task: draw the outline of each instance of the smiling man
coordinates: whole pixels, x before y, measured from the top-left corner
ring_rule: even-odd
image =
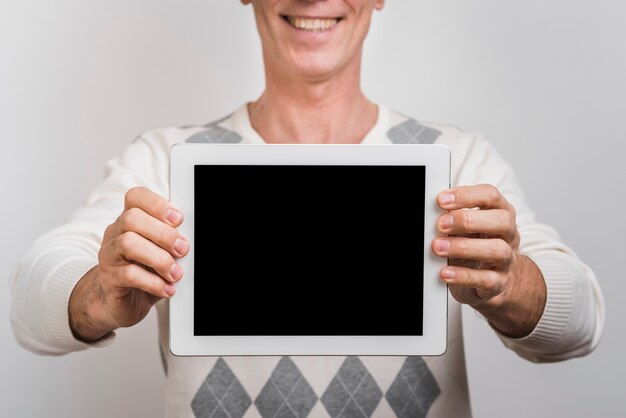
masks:
[[[129,327],[141,321],[156,303],[159,316],[160,342],[167,378],[166,417],[471,417],[461,330],[461,304],[469,304],[483,315],[506,346],[528,360],[538,362],[558,361],[587,354],[598,344],[604,321],[602,295],[592,272],[560,240],[554,229],[536,222],[509,167],[481,135],[413,119],[367,99],[360,86],[362,48],[374,11],[383,9],[383,0],[242,0],[253,7],[262,44],[267,88],[257,100],[243,105],[228,116],[203,126],[159,129],[143,134],[129,146],[121,157],[108,163],[108,175],[67,223],[40,237],[16,268],[11,279],[13,298],[11,317],[16,337],[22,345],[37,353],[55,355],[112,344],[118,327]],[[443,237],[432,242],[432,252],[451,261],[439,274],[450,287],[448,352],[439,357],[265,357],[179,358],[169,355],[167,301],[176,291],[176,283],[186,278],[176,259],[188,254],[189,242],[176,231],[185,215],[167,202],[169,149],[179,142],[204,143],[348,143],[359,144],[438,143],[451,147],[453,188],[440,193],[437,204],[445,211],[436,224]],[[244,318],[255,316],[234,300],[233,307]],[[380,309],[387,305],[372,300],[364,309]],[[320,299],[319,310],[328,309]]]

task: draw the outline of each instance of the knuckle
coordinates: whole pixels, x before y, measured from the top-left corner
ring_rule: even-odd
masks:
[[[105,229],[103,235],[103,242],[107,242],[111,239],[114,232],[114,224],[109,224]]]
[[[493,261],[498,260],[501,258],[501,252],[500,239],[493,238],[488,241],[488,246],[485,250],[486,255],[486,259],[489,260]]]
[[[471,285],[473,281],[473,273],[471,269],[459,269],[460,271],[460,282],[466,285]]]
[[[476,225],[476,211],[466,210],[460,212],[461,222],[460,222],[462,226],[466,231],[470,232],[474,230]]]
[[[521,242],[521,236],[519,232],[519,231],[516,230],[514,237],[511,244],[512,251],[514,251],[518,250]]]
[[[120,215],[119,220],[120,225],[124,231],[131,231],[135,229],[139,221],[140,215],[140,209],[136,208],[137,207],[132,207]]]
[[[125,283],[132,283],[135,277],[136,277],[135,266],[132,264],[126,264],[119,267],[117,275],[120,280]]]
[[[159,291],[159,286],[162,281],[152,274],[147,274],[149,275],[145,275],[140,279],[135,280],[133,284],[135,288],[139,288],[149,293],[157,295]]]
[[[466,187],[458,187],[460,188],[456,189],[454,193],[456,197],[456,200],[460,202],[465,202],[468,196],[468,191]]]
[[[466,238],[462,238],[457,241],[457,248],[458,252],[461,257],[466,256],[469,250],[469,242]]]
[[[138,223],[141,219],[143,214],[143,212],[140,208],[134,207],[126,211],[126,215],[129,221],[133,222],[134,224]]]
[[[482,284],[484,289],[492,295],[500,294],[501,285],[500,284],[500,278],[498,273],[491,270],[485,271],[485,273]]]
[[[117,243],[117,239],[114,239],[102,244],[99,249],[97,254],[98,258],[98,264],[101,266],[107,266],[113,263],[111,262],[116,259],[118,252]]]
[[[512,258],[512,252],[511,248],[508,243],[501,239],[497,239],[497,247],[495,255],[496,257],[506,263],[510,262]]]
[[[143,188],[139,186],[136,186],[131,188],[126,192],[125,197],[125,202],[128,206],[131,202],[133,202],[136,196],[140,193]]]
[[[498,188],[491,184],[487,184],[486,186],[485,184],[487,194],[491,201],[499,201],[501,197],[501,195],[498,189]]]
[[[513,215],[508,211],[502,211],[500,217],[502,225],[504,225],[505,226],[507,230],[511,231],[516,228],[515,219]]]
[[[137,245],[138,239],[137,234],[131,231],[127,231],[118,236],[117,241],[118,245],[123,252],[125,252],[133,248]]]
[[[513,262],[515,254],[512,248],[508,246],[507,247],[507,253],[504,259],[505,263],[505,265],[510,266]]]

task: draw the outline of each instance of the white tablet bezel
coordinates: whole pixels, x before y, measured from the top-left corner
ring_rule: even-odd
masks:
[[[170,352],[178,356],[239,355],[439,355],[445,352],[447,344],[447,286],[439,277],[439,270],[446,265],[446,260],[435,256],[431,250],[431,243],[437,234],[436,221],[441,212],[436,203],[436,195],[450,186],[450,151],[445,145],[417,145],[413,144],[371,145],[218,144],[177,144],[172,147],[170,166],[170,201],[184,213],[185,219],[179,230],[190,242],[190,250],[187,256],[179,260],[185,274],[169,304],[169,326]],[[425,199],[424,274],[424,293],[423,336],[193,336],[194,311],[194,165],[209,165],[213,164],[242,165],[426,165]]]

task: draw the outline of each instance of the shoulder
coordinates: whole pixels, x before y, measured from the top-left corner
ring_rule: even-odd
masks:
[[[431,143],[445,145],[450,149],[451,157],[453,182],[462,177],[463,172],[473,172],[479,169],[486,159],[497,154],[493,147],[481,132],[465,130],[451,124],[438,123],[427,121],[391,110],[390,127],[387,135],[394,143],[393,135],[400,135],[399,131],[394,134],[394,129],[405,131],[407,136],[412,135],[417,137],[428,138],[428,141],[413,141],[413,143]]]
[[[477,142],[484,141],[483,135],[478,132],[467,131],[453,125],[431,122],[390,109],[388,109],[389,113],[389,128],[386,134],[393,143],[421,143],[426,144],[430,143],[443,144],[455,150],[467,149]]]
[[[138,136],[136,140],[147,142],[155,146],[169,150],[174,145],[180,143],[187,143],[238,142],[241,138],[232,126],[232,114],[201,125],[171,126],[161,127],[147,131]]]
[[[171,148],[176,144],[188,142],[220,142],[228,141],[232,142],[235,135],[223,124],[228,122],[226,117],[201,125],[177,126],[165,126],[146,131],[135,137],[133,141],[126,146],[121,155],[108,161],[105,172],[108,176],[116,170],[129,170],[137,175],[146,183],[164,193],[167,190]]]

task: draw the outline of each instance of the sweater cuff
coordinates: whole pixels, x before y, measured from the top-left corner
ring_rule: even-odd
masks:
[[[79,340],[74,337],[69,325],[69,315],[68,310],[70,297],[73,290],[78,281],[95,265],[92,259],[77,258],[69,260],[58,266],[59,267],[50,273],[51,278],[47,284],[48,288],[46,292],[47,296],[44,302],[44,308],[46,324],[57,344],[69,351],[74,351],[83,350],[92,347],[105,347],[111,345],[114,340],[115,333],[111,332],[102,338],[94,342],[88,343]]]
[[[543,275],[547,291],[546,303],[541,318],[532,332],[527,336],[520,338],[514,338],[508,337],[496,331],[503,343],[510,348],[520,348],[531,351],[545,351],[550,347],[559,344],[561,336],[571,317],[574,306],[574,286],[571,275],[561,261],[548,257],[531,257]]]

